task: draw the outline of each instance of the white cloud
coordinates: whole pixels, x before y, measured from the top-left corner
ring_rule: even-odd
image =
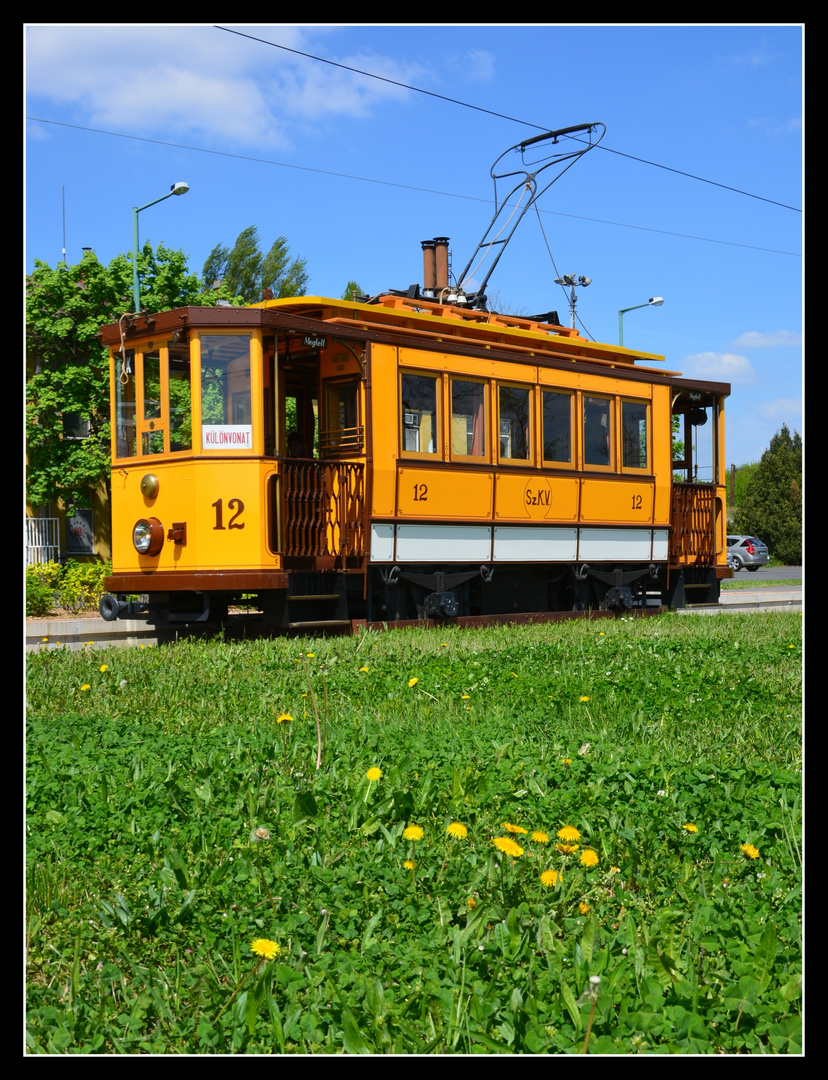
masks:
[[[733,353],[718,353],[710,351],[685,357],[680,366],[685,375],[701,379],[741,384],[751,382],[755,377],[754,370],[746,357]]]
[[[801,429],[802,407],[802,398],[798,396],[792,397],[781,397],[768,402],[757,404],[756,408],[759,413],[768,419],[788,423],[789,427],[796,427],[797,431]]]
[[[799,347],[802,343],[802,333],[781,330],[773,332],[764,332],[752,331],[744,333],[734,340],[733,345],[739,348],[754,348],[780,346]]]
[[[338,116],[364,117],[383,100],[404,98],[410,91],[207,26],[125,25],[113,26],[32,26],[26,31],[26,81],[31,113],[55,104],[68,108],[71,122],[162,137],[201,133],[229,145],[271,147],[289,145],[298,125]],[[343,64],[405,83],[426,79],[428,73],[416,64],[399,63],[388,57],[365,53],[338,59]],[[311,52],[299,27],[244,27],[249,35]],[[331,54],[329,38],[325,52]]]

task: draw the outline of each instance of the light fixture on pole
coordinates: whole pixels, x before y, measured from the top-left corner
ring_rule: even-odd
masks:
[[[172,185],[168,193],[140,207],[133,207],[132,215],[133,225],[133,307],[136,314],[140,311],[140,295],[137,263],[138,259],[139,238],[138,215],[143,210],[174,195],[183,195],[189,191],[189,185],[185,182],[177,182]]]
[[[624,309],[619,309],[619,345],[623,346],[623,315],[630,311],[649,306],[659,306],[663,305],[664,301],[662,297],[652,297],[646,303],[637,305]]]
[[[575,290],[576,286],[586,287],[591,283],[592,279],[581,275],[577,276],[573,274],[569,275],[565,275],[561,278],[556,278],[554,283],[570,287],[569,303],[570,301],[571,327],[575,328],[576,295]]]

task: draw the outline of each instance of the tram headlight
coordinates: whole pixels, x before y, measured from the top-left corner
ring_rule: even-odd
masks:
[[[164,538],[164,531],[161,522],[154,517],[137,520],[133,530],[133,545],[138,553],[151,556],[157,555],[163,546]]]

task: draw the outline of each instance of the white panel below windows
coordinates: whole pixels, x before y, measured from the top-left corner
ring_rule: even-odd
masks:
[[[577,556],[577,529],[552,527],[496,526],[494,530],[494,562],[543,562],[556,561],[573,562]]]
[[[488,562],[491,558],[491,526],[484,526],[399,524],[397,528],[396,553],[396,562]]]
[[[647,562],[651,561],[652,529],[581,528],[580,533],[578,559],[582,562]]]
[[[371,553],[370,557],[372,562],[394,562],[394,524],[371,524]]]
[[[667,529],[657,529],[653,531],[653,546],[652,561],[666,561],[668,558],[668,540],[669,534]]]
[[[483,525],[407,524],[374,523],[371,527],[371,563],[435,562],[440,563],[483,563],[492,561],[502,563],[567,563],[584,562],[645,563],[667,560],[669,535],[667,529],[582,528],[551,526],[495,526],[492,551],[492,527]]]

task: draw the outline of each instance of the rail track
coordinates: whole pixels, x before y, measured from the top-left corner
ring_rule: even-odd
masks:
[[[26,652],[59,648],[100,648],[116,646],[151,647],[193,637],[207,637],[219,632],[219,627],[210,625],[159,630],[139,620],[122,620],[107,622],[100,618],[68,618],[26,620]],[[751,613],[773,610],[796,610],[802,607],[802,587],[767,587],[762,589],[722,594],[722,601],[716,605],[699,605],[677,610],[679,615],[701,615]],[[530,614],[460,618],[455,621],[458,626],[473,628],[498,622],[515,625],[583,618],[598,620],[616,617],[610,611],[596,611],[587,613],[577,612]],[[324,632],[344,634],[386,629],[388,624],[351,620],[346,623],[294,626],[290,632],[295,636]],[[237,614],[230,617],[224,631],[228,638],[254,638],[270,634],[255,616]],[[647,617],[664,613],[665,608],[651,608],[635,617]],[[397,627],[441,624],[429,620],[425,622],[408,622],[393,624]]]

